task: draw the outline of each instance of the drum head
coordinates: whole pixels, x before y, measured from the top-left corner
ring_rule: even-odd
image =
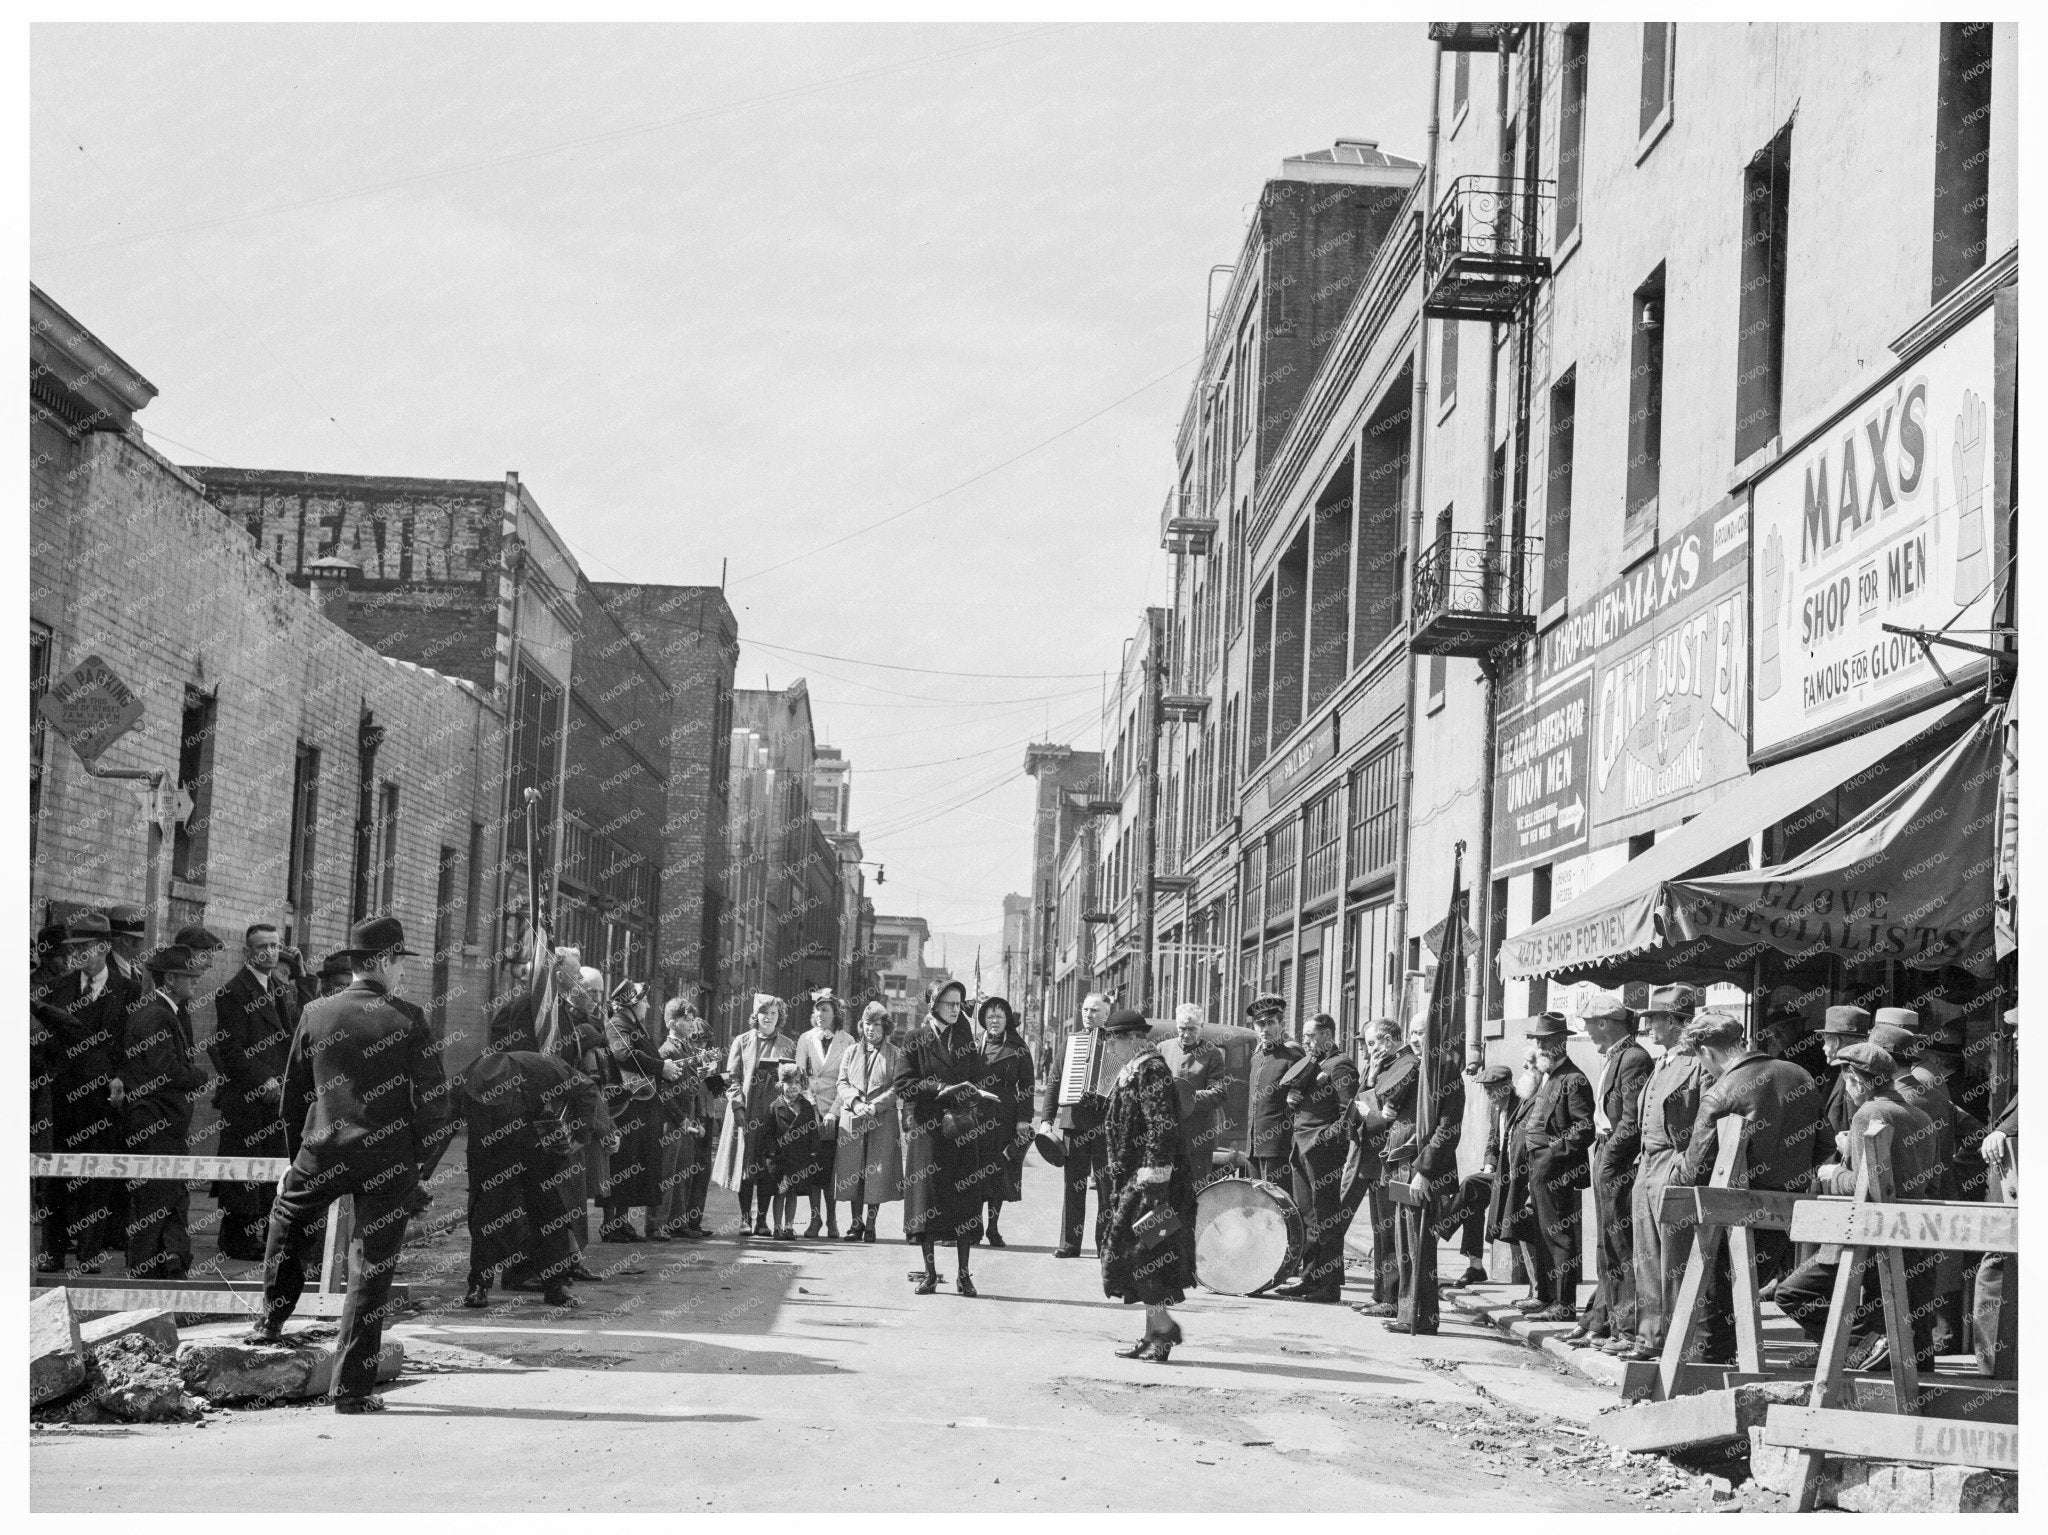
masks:
[[[1300,1260],[1303,1226],[1291,1199],[1274,1185],[1250,1180],[1226,1178],[1206,1185],[1197,1195],[1196,1260],[1198,1282],[1206,1288],[1223,1294],[1252,1295],[1286,1278]]]

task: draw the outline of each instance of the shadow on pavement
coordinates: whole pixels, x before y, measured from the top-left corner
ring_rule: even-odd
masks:
[[[759,1421],[755,1416],[734,1414],[672,1414],[530,1409],[448,1405],[422,1405],[415,1407],[398,1404],[405,1416],[479,1417],[518,1420],[573,1422],[584,1421],[646,1423],[739,1423]]]
[[[1412,1385],[1411,1378],[1307,1366],[1295,1366],[1176,1357],[1171,1364],[1206,1370],[1218,1370],[1280,1377],[1330,1381],[1364,1385]]]

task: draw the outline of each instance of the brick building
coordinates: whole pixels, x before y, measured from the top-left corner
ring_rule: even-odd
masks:
[[[872,945],[881,996],[889,1008],[893,1029],[898,1035],[917,1024],[924,1017],[926,989],[934,973],[926,967],[924,950],[930,935],[928,924],[921,918],[876,914],[872,920]]]
[[[486,686],[387,657],[334,624],[323,610],[336,594],[304,591],[237,523],[223,519],[193,477],[149,448],[131,421],[155,388],[39,290],[31,289],[31,676],[38,695],[89,656],[100,656],[143,701],[141,724],[97,759],[98,770],[161,771],[167,790],[154,930],[202,921],[236,948],[247,924],[269,920],[313,959],[345,942],[350,922],[368,913],[395,913],[427,960],[406,985],[441,1029],[452,1068],[474,1055],[488,991],[500,847],[493,775],[507,748],[507,721]],[[144,899],[150,822],[130,782],[91,776],[65,741],[36,723],[31,744],[31,913]],[[210,1007],[201,1007],[198,1034],[211,1034]]]

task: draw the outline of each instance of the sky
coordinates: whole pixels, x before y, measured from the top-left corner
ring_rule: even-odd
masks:
[[[1210,267],[1234,261],[1261,187],[1286,157],[1359,136],[1420,160],[1429,66],[1423,26],[36,26],[31,38],[31,277],[162,391],[138,422],[178,463],[487,479],[515,469],[594,579],[726,586],[741,632],[740,687],[808,682],[821,740],[845,751],[877,909],[921,916],[958,942],[999,938],[1002,895],[1029,890],[1029,740],[1098,746],[1100,696],[1146,606],[1172,596],[1157,524],[1203,328]]]

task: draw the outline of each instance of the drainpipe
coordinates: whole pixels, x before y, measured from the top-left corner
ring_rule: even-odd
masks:
[[[1429,396],[1428,318],[1419,315],[1411,397],[1408,554],[1403,585],[1404,627],[1411,644],[1405,658],[1405,697],[1397,824],[1402,840],[1402,854],[1396,865],[1394,937],[1398,991],[1393,1012],[1406,992],[1409,892],[1408,857],[1414,780],[1414,749],[1418,699],[1419,660],[1412,647],[1415,624],[1414,584],[1423,518],[1423,491]],[[1439,40],[1432,47],[1430,106],[1426,142],[1423,203],[1418,211],[1419,259],[1426,277],[1428,228],[1436,199],[1443,47]]]

